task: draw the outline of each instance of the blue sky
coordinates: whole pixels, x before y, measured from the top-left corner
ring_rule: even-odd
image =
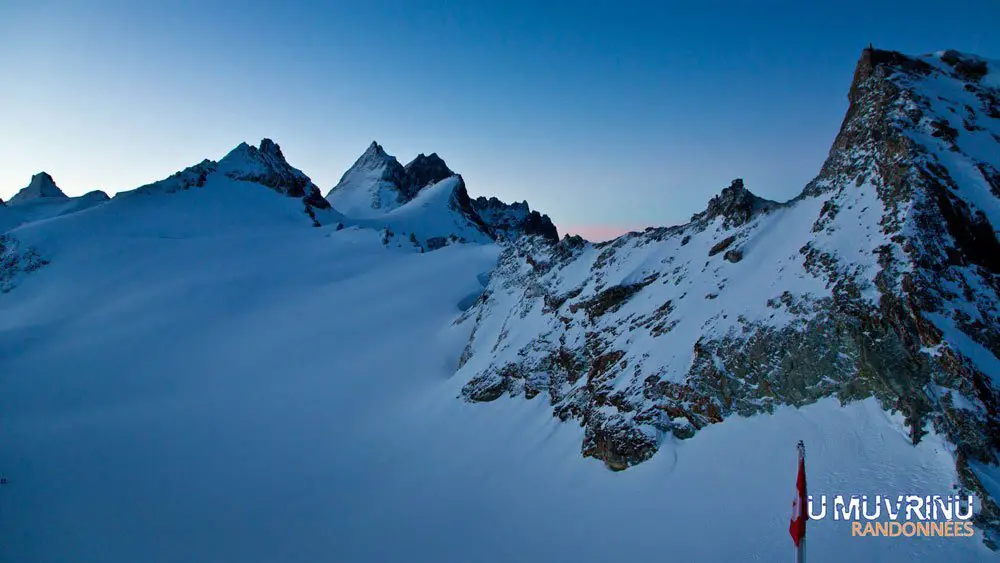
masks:
[[[472,195],[496,195],[505,200],[524,200],[552,217],[561,230],[593,234],[685,221],[733,178],[742,176],[752,192],[774,199],[790,199],[817,173],[841,122],[855,62],[867,43],[915,54],[951,48],[1000,59],[1000,2],[668,2],[343,2],[63,2],[0,0],[0,197],[7,199],[41,169],[50,172],[69,195],[99,189],[113,193],[159,179],[204,158],[218,159],[240,142],[274,138],[294,165],[306,171],[325,193],[374,138],[404,163],[420,152],[437,152],[466,180]]]

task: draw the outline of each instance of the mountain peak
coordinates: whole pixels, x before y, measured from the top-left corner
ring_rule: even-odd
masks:
[[[428,155],[422,153],[404,167],[395,157],[386,153],[381,145],[373,141],[328,194],[327,199],[340,211],[350,216],[363,217],[377,215],[394,209],[412,200],[423,188],[455,175],[443,160],[435,152]]]
[[[710,220],[720,216],[725,218],[724,224],[726,227],[737,226],[747,223],[759,212],[768,210],[778,205],[777,202],[758,197],[746,188],[742,179],[738,178],[733,180],[731,184],[710,200],[706,210],[692,217],[692,221],[701,220]]]
[[[28,186],[24,188],[11,198],[8,203],[15,204],[44,199],[66,199],[67,197],[58,187],[51,176],[47,173],[43,171],[33,175]]]
[[[233,149],[224,157],[219,162],[220,165],[226,163],[228,167],[236,167],[250,165],[259,165],[263,162],[266,161],[273,165],[276,164],[287,166],[288,164],[278,145],[269,138],[265,138],[260,141],[259,148],[249,144],[246,142],[242,142]]]
[[[864,49],[856,67],[853,80],[848,95],[849,100],[853,103],[859,99],[861,93],[867,86],[869,79],[887,74],[884,70],[880,74],[880,69],[887,69],[916,74],[925,75],[932,71],[931,65],[920,59],[908,56],[896,51],[876,49],[869,47]]]
[[[281,159],[283,162],[285,159],[281,151],[279,146],[269,138],[265,138],[261,140],[259,149],[261,153],[269,155]]]
[[[402,195],[406,181],[406,173],[402,165],[392,156],[386,153],[376,141],[372,141],[365,151],[343,175],[337,185],[331,189],[326,198],[337,210],[349,216],[360,217],[374,216],[391,210],[408,200]]]
[[[455,174],[435,152],[427,156],[422,153],[404,167],[407,176],[405,185],[403,186],[407,196],[411,198],[421,189],[426,186],[440,181]]]
[[[494,239],[512,239],[524,234],[541,236],[553,242],[558,241],[558,233],[548,216],[530,210],[526,202],[509,205],[495,198],[470,199],[462,176],[454,172],[436,152],[428,154],[421,153],[404,166],[373,141],[327,196],[327,200],[340,212],[350,217],[365,219],[382,216],[399,208],[431,191],[438,195],[445,189],[453,190],[448,195],[451,209],[460,213],[484,234]]]
[[[218,163],[219,170],[235,179],[249,179],[263,173],[286,173],[293,176],[301,176],[302,173],[288,164],[278,145],[271,140],[266,138],[261,140],[260,149],[243,141],[223,157]]]
[[[304,173],[287,162],[278,144],[267,138],[260,140],[259,149],[245,142],[241,143],[216,164],[218,171],[233,179],[258,183],[271,188],[284,195],[303,198],[310,206],[318,208],[328,208],[329,204],[320,195],[318,189]]]

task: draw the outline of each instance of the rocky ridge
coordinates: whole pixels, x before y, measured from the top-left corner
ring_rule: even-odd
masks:
[[[864,50],[849,92],[850,108],[821,172],[796,199],[780,204],[756,197],[737,179],[686,225],[649,229],[597,245],[569,236],[553,246],[530,241],[506,247],[482,297],[460,320],[472,333],[456,374],[467,381],[461,396],[472,402],[495,400],[503,396],[544,397],[557,417],[583,425],[582,452],[619,471],[646,460],[672,440],[682,440],[730,416],[769,412],[779,405],[804,405],[832,395],[844,402],[875,396],[887,411],[899,413],[914,444],[932,429],[951,442],[962,489],[975,493],[984,505],[976,520],[987,546],[997,546],[1000,512],[977,475],[977,467],[997,464],[1000,447],[1000,395],[996,378],[1000,372],[1000,254],[996,228],[1000,223],[1000,109],[995,68],[980,58],[949,51],[919,58],[881,50]]]

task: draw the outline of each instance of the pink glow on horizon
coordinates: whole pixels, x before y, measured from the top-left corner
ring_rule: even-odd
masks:
[[[600,242],[613,239],[621,235],[631,231],[641,231],[645,229],[645,226],[597,225],[578,225],[574,226],[568,226],[560,230],[563,234],[578,235],[591,242]]]

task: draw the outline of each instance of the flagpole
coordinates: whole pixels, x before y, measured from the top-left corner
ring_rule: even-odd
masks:
[[[795,546],[794,559],[794,563],[805,563],[805,546],[806,542],[805,531],[805,525],[803,525],[802,536],[797,546]],[[801,439],[797,445],[798,454],[800,463],[804,470],[805,448],[804,443]],[[802,506],[801,509],[803,514],[808,514],[808,510],[807,506]],[[802,499],[807,501],[808,496],[804,499]],[[806,523],[808,520],[808,515],[806,518]]]

